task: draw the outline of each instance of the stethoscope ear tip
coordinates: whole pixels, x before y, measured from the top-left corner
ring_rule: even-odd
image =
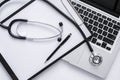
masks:
[[[59,42],[61,42],[62,38],[61,37],[56,40]]]
[[[62,27],[63,25],[62,21],[61,23],[60,21],[59,26]]]

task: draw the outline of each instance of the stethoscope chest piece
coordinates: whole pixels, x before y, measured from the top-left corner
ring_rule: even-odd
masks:
[[[100,66],[102,64],[103,60],[102,56],[97,54],[98,55],[91,55],[89,59],[89,62],[94,66]]]

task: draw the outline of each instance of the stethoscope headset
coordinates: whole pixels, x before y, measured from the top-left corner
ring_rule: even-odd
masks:
[[[41,0],[53,8],[59,13],[73,24],[82,35],[84,39],[85,40],[86,40],[87,45],[91,53],[89,60],[89,61],[93,66],[97,66],[101,65],[101,64],[103,60],[102,56],[98,54],[95,54],[93,49],[86,37],[86,36],[82,30],[77,23],[73,20],[60,10],[53,4],[47,0]],[[9,27],[8,27],[4,25],[2,25],[2,24],[15,15],[25,8],[31,4],[35,1],[37,0],[31,0],[23,6],[12,14],[7,17],[7,18],[0,22],[0,26],[5,29],[7,29],[10,35],[14,38],[23,40],[30,39],[28,38],[24,36],[25,37],[21,36],[17,36],[12,33],[11,29],[13,24],[18,21],[23,22],[29,22],[27,20],[21,19],[14,20],[10,23]],[[0,7],[9,1],[10,0],[7,0],[3,1],[0,5]],[[59,39],[57,40],[62,40],[60,39]],[[62,24],[61,22],[60,25]],[[61,31],[60,34],[61,36]],[[61,30],[62,32],[62,29]]]
[[[36,41],[45,41],[57,38],[57,40],[59,43],[62,39],[63,27],[63,23],[61,22],[57,25],[59,25],[59,28],[55,27],[52,25],[45,23],[41,22],[29,21],[25,19],[15,19],[12,21],[11,22],[8,27],[3,25],[0,25],[1,26],[5,29],[8,30],[9,35],[13,38],[23,40]],[[36,37],[38,38],[33,38],[29,37],[26,35],[22,36],[19,32],[20,23],[21,24],[25,23],[23,24],[30,24],[28,23],[33,24],[37,24],[42,25],[38,27],[44,26],[48,26],[46,27],[49,28],[56,30],[56,32],[57,32],[59,33],[52,36],[43,38]],[[12,31],[12,27],[15,23],[19,23],[17,26],[15,31],[17,32],[13,33]]]
[[[14,19],[14,20],[10,22],[9,26],[7,26],[3,25],[3,23],[10,19],[10,18],[23,9],[27,6],[27,5],[31,3],[31,0],[30,2],[26,4],[26,6],[24,6],[20,9],[16,11],[16,12],[9,16],[7,18],[0,22],[1,23],[0,26],[5,29],[8,30],[9,35],[13,38],[22,40],[37,41],[45,41],[50,40],[56,38],[57,38],[57,41],[60,42],[61,42],[62,38],[63,28],[63,23],[61,22],[59,22],[57,26],[58,26],[60,27],[56,27],[52,25],[46,23],[33,21],[29,21],[25,19]],[[29,24],[34,24],[35,25],[36,24],[40,26],[38,27],[48,28],[57,32],[56,34],[48,37],[41,38],[39,37],[35,38],[27,37],[27,35],[23,36],[19,33],[19,28],[21,23],[22,25],[22,23]],[[15,23],[19,23],[16,28],[16,34],[12,32],[12,28],[14,24],[17,24]],[[7,0],[3,1],[0,5],[0,7],[9,1],[10,0],[6,1]],[[46,26],[48,27],[45,27]]]

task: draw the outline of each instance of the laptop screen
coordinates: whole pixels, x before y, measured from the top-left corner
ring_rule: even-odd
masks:
[[[88,0],[95,3],[106,8],[111,10],[120,15],[120,0]]]
[[[105,7],[110,9],[114,9],[116,4],[116,1],[118,0],[92,0],[95,2]]]

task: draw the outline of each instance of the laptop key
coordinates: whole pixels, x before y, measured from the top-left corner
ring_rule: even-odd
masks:
[[[75,6],[75,8],[74,6],[75,10],[79,11],[79,8]]]
[[[93,19],[96,20],[99,18],[96,16],[94,16]]]
[[[113,25],[113,23],[109,22],[108,25],[110,27],[114,26]]]
[[[93,36],[96,37],[99,35],[96,33],[94,33]]]
[[[97,42],[96,44],[99,46],[101,46],[101,43]]]
[[[87,8],[87,11],[90,12],[91,12],[91,9]]]
[[[101,14],[99,13],[97,13],[97,16],[101,17]]]
[[[108,32],[111,33],[113,32],[113,29],[111,28],[109,28]]]
[[[111,40],[105,37],[104,36],[103,41],[111,45],[113,45],[114,41]]]
[[[102,35],[105,36],[107,36],[107,32],[105,31],[103,31]]]
[[[120,23],[118,21],[117,25],[120,26]]]
[[[110,34],[109,33],[107,37],[113,40],[117,39],[116,38],[114,35]]]
[[[108,18],[106,16],[102,15],[102,18],[104,19]]]
[[[82,6],[79,4],[76,5],[80,8]]]
[[[117,21],[113,20],[112,21],[113,23],[117,23]]]
[[[91,12],[94,14],[96,14],[96,12],[94,11]]]
[[[98,22],[95,21],[93,25],[96,26],[98,26]]]
[[[102,29],[103,28],[103,24],[99,24],[99,26],[98,27]]]
[[[91,18],[89,21],[90,24],[93,24],[93,20]]]
[[[86,7],[84,6],[82,6],[82,9],[86,10]]]
[[[101,47],[106,48],[107,44],[108,43],[103,42]]]
[[[99,34],[98,39],[102,40],[103,36],[101,34],[100,36]]]
[[[99,29],[97,32],[100,34],[101,34],[103,30]]]
[[[93,38],[92,40],[92,44],[93,42],[95,44],[97,41],[97,39]]]
[[[110,51],[112,49],[110,47],[106,47],[106,49]]]
[[[116,31],[114,30],[113,34],[116,35],[118,35],[118,31]]]
[[[113,28],[118,31],[120,30],[120,27],[116,25],[114,25]]]
[[[88,28],[91,30],[93,26],[92,25],[88,25]]]
[[[72,5],[76,5],[76,3],[72,1],[72,3],[71,1]]]
[[[93,14],[90,13],[88,16],[88,17],[93,18]]]
[[[108,27],[106,26],[104,26],[103,30],[107,31],[108,29]]]
[[[96,26],[95,28],[94,26],[93,31],[95,31],[96,33],[97,30]]]
[[[111,18],[107,18],[108,21],[112,21],[112,19]]]
[[[79,15],[83,18],[85,17],[83,15]]]
[[[84,17],[84,21],[87,22],[88,22],[89,18],[88,17]]]
[[[83,10],[81,9],[79,9],[78,13],[82,14],[83,12]]]
[[[106,21],[105,19],[103,22],[104,25],[107,25],[108,23],[107,19]]]
[[[100,18],[97,20],[101,23],[104,21],[102,20],[104,19]]]
[[[88,14],[88,12],[86,11],[84,11],[84,15],[87,16]]]

